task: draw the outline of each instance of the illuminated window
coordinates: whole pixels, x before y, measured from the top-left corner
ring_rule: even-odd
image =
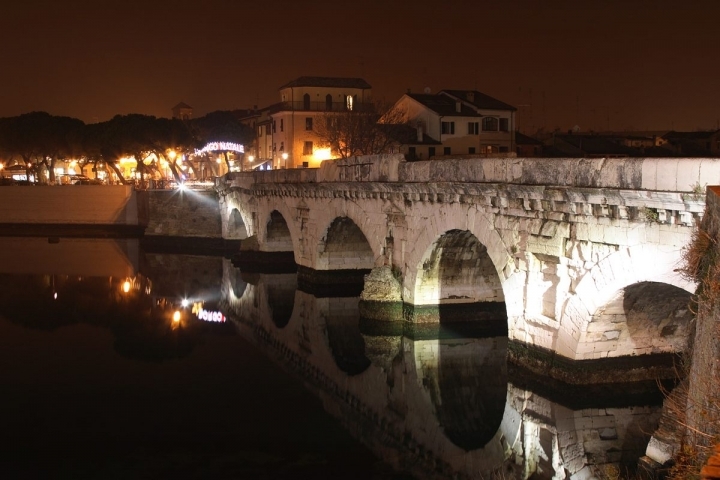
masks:
[[[453,134],[455,133],[454,122],[441,122],[441,133],[444,134]]]
[[[346,109],[350,111],[354,110],[353,109],[353,106],[354,100],[352,96],[348,95],[346,98]]]
[[[311,141],[305,141],[303,147],[303,155],[312,155],[313,153],[313,142]]]
[[[481,148],[481,152],[485,154],[489,154],[498,153],[498,147],[494,145],[482,145]]]
[[[482,130],[485,131],[498,131],[498,118],[494,117],[484,117],[482,121]]]
[[[308,131],[312,131],[313,129],[313,118],[311,117],[306,117],[305,122],[305,130]]]

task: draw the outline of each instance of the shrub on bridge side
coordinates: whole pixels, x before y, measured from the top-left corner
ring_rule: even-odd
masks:
[[[695,299],[696,307],[695,334],[691,352],[687,357],[683,374],[687,378],[679,388],[681,395],[674,391],[665,402],[665,406],[684,434],[668,478],[674,480],[693,478],[701,478],[701,470],[711,455],[713,446],[720,443],[720,349],[718,345],[720,335],[720,197],[708,191],[708,203],[702,223],[695,229],[690,244],[683,250],[683,264],[678,270],[684,277],[698,283]]]

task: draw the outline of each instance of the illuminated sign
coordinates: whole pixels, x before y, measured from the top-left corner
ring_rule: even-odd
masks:
[[[230,142],[211,142],[206,145],[200,150],[195,150],[195,155],[200,155],[207,152],[216,151],[234,151],[240,153],[244,153],[244,145]]]
[[[195,314],[198,319],[203,321],[224,323],[226,321],[226,317],[221,313],[223,312],[206,310],[202,307],[204,306],[202,302],[194,302],[192,308],[192,313]]]

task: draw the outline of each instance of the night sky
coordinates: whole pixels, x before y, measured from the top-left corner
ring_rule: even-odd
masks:
[[[299,1],[189,0],[159,1],[5,0],[0,13],[0,117],[37,110],[76,117],[86,122],[105,121],[116,114],[139,113],[170,117],[170,108],[182,100],[195,108],[195,117],[214,110],[264,106],[280,100],[277,88],[300,75],[362,77],[373,86],[374,97],[394,102],[408,89],[418,93],[425,89],[476,89],[517,106],[520,128],[530,134],[539,127],[568,129],[578,124],[582,129],[687,130],[716,128],[720,119],[720,29],[720,2],[713,0],[538,1],[424,0]]]

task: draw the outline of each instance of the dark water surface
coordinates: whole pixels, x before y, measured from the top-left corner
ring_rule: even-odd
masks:
[[[46,239],[0,239],[0,402],[1,478],[123,478],[294,478],[306,474],[327,478],[382,478],[389,470],[324,411],[321,401],[236,333],[232,323],[206,323],[186,316],[181,327],[175,329],[166,309],[156,305],[165,298],[145,290],[122,292],[122,284],[141,268],[167,276],[169,287],[157,278],[154,287],[164,289],[193,283],[195,292],[219,287],[221,271],[211,271],[222,259],[211,259],[198,272],[203,281],[182,277],[189,262],[159,255],[149,262],[138,251],[136,241],[118,242],[62,239],[59,245],[48,244]],[[206,278],[216,276],[214,285]]]
[[[216,478],[289,477],[303,472],[364,478],[381,468],[371,454],[325,413],[319,400],[265,358],[257,349],[236,335],[202,332],[192,353],[183,358],[152,362],[124,357],[114,349],[114,333],[102,326],[79,324],[48,330],[32,329],[3,320],[0,324],[0,357],[3,412],[0,433],[4,446],[2,471],[14,478],[171,478]]]
[[[0,478],[144,479],[177,478],[218,479],[253,478],[486,478],[493,472],[508,478],[567,478],[632,464],[641,453],[657,420],[657,407],[619,400],[583,407],[535,393],[507,373],[507,338],[480,338],[459,334],[411,337],[402,332],[384,333],[361,328],[357,297],[321,297],[298,291],[295,274],[245,274],[221,257],[143,253],[136,240],[62,240],[0,238],[0,441]]]

